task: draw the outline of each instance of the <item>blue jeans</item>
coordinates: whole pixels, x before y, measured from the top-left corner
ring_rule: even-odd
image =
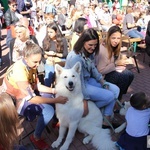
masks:
[[[45,64],[45,73],[44,84],[49,87],[51,86],[51,85],[54,81],[54,72],[55,70],[53,65]]]
[[[130,37],[135,38],[139,38],[144,39],[143,33],[142,35],[139,31],[136,30],[138,29],[134,29],[130,31],[126,34]]]
[[[107,82],[107,83],[109,86],[109,90],[107,89],[102,88],[101,84],[98,82],[93,78],[89,78],[89,79],[85,81],[87,93],[89,94],[90,98],[90,100],[95,102],[96,105],[100,108],[104,107],[105,108],[104,110],[104,114],[105,116],[109,116],[112,115],[114,106],[116,101],[117,98],[118,100],[119,92],[120,92],[119,88],[115,85],[111,83]]]
[[[44,107],[40,116],[38,116],[38,119],[36,125],[35,131],[34,133],[35,137],[40,138],[44,129],[45,129],[45,127],[50,121],[54,115],[54,107],[50,104],[42,104]],[[44,94],[40,96],[44,97],[53,97],[53,95],[49,94]]]

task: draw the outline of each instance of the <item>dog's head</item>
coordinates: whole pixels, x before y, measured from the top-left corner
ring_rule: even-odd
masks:
[[[81,65],[78,61],[71,69],[66,69],[57,64],[55,65],[56,81],[56,86],[60,88],[64,88],[64,86],[67,90],[72,91],[76,88],[80,88],[81,85],[80,80]]]

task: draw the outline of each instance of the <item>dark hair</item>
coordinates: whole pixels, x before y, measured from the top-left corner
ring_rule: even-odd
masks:
[[[78,55],[80,53],[83,47],[83,44],[88,41],[97,39],[98,41],[97,45],[95,49],[95,55],[98,54],[99,48],[99,37],[97,31],[92,28],[90,28],[83,31],[83,32],[77,41],[74,46],[74,50]]]
[[[55,22],[53,22],[48,25],[47,26],[47,30],[49,28],[53,29],[56,33],[57,48],[57,52],[63,52],[63,47],[64,49],[63,43],[63,39],[62,41],[63,36],[58,26]],[[43,41],[43,50],[48,51],[49,51],[50,47],[51,47],[50,42],[51,40],[48,34],[48,31]]]
[[[147,36],[150,36],[150,21],[148,21],[148,23],[146,33]]]
[[[16,3],[17,5],[17,0],[8,0],[8,5],[13,4],[11,3]]]
[[[119,56],[120,51],[121,47],[121,43],[122,44],[120,40],[120,43],[116,46],[118,47],[113,48],[115,47],[112,47],[110,40],[110,37],[113,33],[118,32],[122,34],[120,27],[119,28],[117,25],[110,27],[107,33],[106,40],[106,46],[108,51],[109,57],[110,59],[112,56],[114,52],[114,56]]]
[[[144,109],[144,105],[146,109],[147,108],[149,107],[149,103],[150,103],[148,98],[144,92],[138,92],[134,94],[133,94],[130,99],[130,102],[131,106],[135,108],[136,109],[140,110]]]
[[[84,25],[88,24],[87,23],[87,19],[83,18],[79,18],[75,21],[74,30],[73,31],[78,33],[79,34],[83,32],[84,30]]]

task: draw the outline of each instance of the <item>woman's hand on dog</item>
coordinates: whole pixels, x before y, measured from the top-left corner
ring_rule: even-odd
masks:
[[[64,104],[67,102],[68,102],[68,98],[66,97],[60,96],[54,99],[57,100],[54,102]]]

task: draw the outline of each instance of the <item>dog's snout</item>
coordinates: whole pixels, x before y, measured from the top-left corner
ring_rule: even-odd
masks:
[[[68,81],[70,82],[68,83],[71,88],[73,86],[73,82],[72,81]]]

